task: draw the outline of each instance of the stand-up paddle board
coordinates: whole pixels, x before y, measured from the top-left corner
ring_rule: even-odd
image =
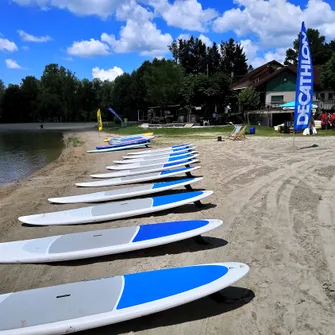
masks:
[[[130,164],[134,163],[152,161],[152,160],[165,159],[176,158],[188,155],[198,154],[198,152],[193,150],[191,151],[184,151],[180,153],[174,154],[155,155],[145,156],[141,156],[134,158],[134,156],[127,156],[131,159],[125,158],[121,160],[114,160],[113,162],[117,164]]]
[[[153,197],[120,201],[97,205],[67,210],[24,216],[17,218],[23,223],[33,225],[65,225],[90,223],[113,220],[141,215],[169,209],[192,203],[199,204],[200,200],[213,194],[213,191],[191,191],[189,192],[179,193],[168,195],[157,196]]]
[[[180,150],[176,152],[172,151],[168,151],[160,152],[155,154],[135,155],[127,155],[122,157],[122,162],[126,161],[127,160],[142,160],[158,158],[165,157],[172,157],[176,156],[181,155],[192,153],[197,153],[196,148],[196,146],[191,147],[184,150]]]
[[[213,294],[233,284],[245,276],[249,270],[249,266],[243,263],[229,262],[223,263],[201,264],[142,272],[66,284],[10,293],[0,295],[0,335],[30,335],[67,334],[121,322],[166,310]]]
[[[100,174],[94,174],[90,175],[91,177],[96,178],[113,178],[143,174],[151,173],[152,172],[163,171],[183,166],[188,166],[194,163],[196,163],[200,161],[196,159],[189,159],[178,163],[171,163],[156,165],[152,167],[148,167],[138,168],[130,170],[125,170],[117,172],[106,173]],[[110,169],[109,165],[105,168]]]
[[[157,149],[153,149],[142,151],[140,151],[136,153],[128,153],[131,155],[138,155],[155,154],[168,151],[177,152],[181,150],[185,150],[185,148],[195,147],[192,145],[194,144],[184,144],[176,146],[161,148]]]
[[[100,146],[96,146],[96,149],[100,150],[105,149],[111,148],[128,145],[138,144],[150,142],[154,137],[154,136],[144,138],[140,137],[136,139],[131,139],[116,141],[112,141],[114,142],[109,141],[109,145]]]
[[[187,161],[192,160],[199,156],[199,154],[189,154],[191,155],[187,155],[165,159],[167,158],[151,160],[135,163],[110,166],[109,165],[108,169],[113,170],[127,170],[138,169],[142,167],[146,167],[146,168],[150,169],[151,167],[160,166],[163,164],[172,163],[179,163]]]
[[[151,143],[147,142],[142,144],[137,144],[131,145],[121,146],[105,149],[97,149],[89,150],[86,152],[91,153],[97,153],[110,152],[122,150],[133,149],[139,148],[146,147]]]
[[[204,233],[220,226],[223,222],[220,220],[203,219],[205,220],[192,220],[165,222],[118,228],[60,235],[34,239],[0,243],[0,263],[38,263],[62,261],[74,260],[108,255],[148,248],[183,240],[200,235]]]
[[[139,196],[162,192],[173,189],[177,187],[184,186],[188,189],[192,189],[191,188],[190,184],[201,180],[204,178],[201,177],[197,178],[191,178],[176,180],[168,182],[155,183],[113,190],[92,193],[72,196],[53,198],[49,198],[48,201],[52,203],[58,203],[62,204],[71,203],[92,203],[110,201],[131,198]]]
[[[74,185],[81,187],[92,187],[111,186],[138,183],[155,180],[173,177],[184,172],[188,177],[192,177],[191,172],[201,167],[199,166],[192,167],[188,167],[172,170],[168,170],[160,172],[150,173],[146,174],[129,176],[125,177],[115,178],[90,182],[77,183]]]

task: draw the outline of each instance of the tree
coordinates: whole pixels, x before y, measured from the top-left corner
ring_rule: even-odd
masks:
[[[247,59],[245,54],[241,45],[235,42],[233,38],[231,38],[226,42],[221,42],[220,47],[222,57],[221,62],[221,71],[228,73],[228,74],[232,74],[236,77],[245,75],[248,71]]]
[[[258,92],[253,88],[245,88],[239,93],[238,98],[238,103],[240,107],[245,119],[245,112],[246,110],[250,110],[257,109],[260,105],[260,97],[259,92]]]
[[[320,78],[322,86],[326,89],[331,89],[335,90],[335,53],[334,53],[331,58],[326,64],[321,67]]]
[[[20,122],[24,121],[23,118],[23,107],[21,91],[20,86],[18,85],[9,84],[3,95],[2,100],[2,109],[1,122],[8,123]]]
[[[27,121],[31,120],[35,121],[38,114],[38,97],[40,93],[40,84],[38,79],[33,76],[28,76],[23,79],[20,89],[21,91],[22,107],[23,121]]]
[[[312,61],[313,65],[323,65],[331,58],[332,54],[332,47],[325,42],[325,36],[321,35],[317,29],[308,28],[307,31],[307,35],[310,43],[310,47],[312,56]],[[286,54],[286,58],[284,63],[285,65],[294,64],[298,64],[298,58],[300,42],[300,32],[297,38],[293,42],[293,49],[291,48],[287,49]]]
[[[144,79],[146,85],[147,93],[147,100],[154,104],[160,106],[162,110],[165,107],[169,104],[173,104],[178,102],[179,94],[184,73],[182,67],[176,64],[172,61],[163,59],[162,60],[154,59],[151,70],[145,74]]]

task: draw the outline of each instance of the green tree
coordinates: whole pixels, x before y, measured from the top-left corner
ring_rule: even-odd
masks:
[[[220,49],[222,57],[221,62],[221,71],[225,72],[229,74],[233,74],[234,77],[239,77],[245,75],[248,71],[247,59],[242,46],[238,43],[236,43],[234,39],[230,38],[227,42],[221,42]]]
[[[332,54],[332,50],[330,45],[325,42],[325,36],[321,35],[317,29],[308,28],[307,31],[307,35],[309,40],[312,57],[312,61],[313,65],[323,65],[331,58]],[[294,64],[298,64],[298,58],[300,42],[300,33],[298,33],[298,37],[293,41],[293,48],[286,49],[286,58],[284,62],[285,65]]]
[[[24,120],[23,107],[21,90],[19,85],[15,84],[9,84],[3,95],[2,100],[2,109],[1,122],[6,123],[23,122]]]
[[[253,88],[245,88],[239,93],[238,98],[238,103],[245,119],[245,111],[249,110],[253,110],[259,108],[260,104],[260,94]]]
[[[151,70],[145,74],[144,79],[146,85],[147,91],[147,100],[152,104],[160,106],[161,110],[169,104],[173,104],[178,102],[179,98],[179,94],[184,73],[183,68],[172,61],[163,59],[161,60],[154,59]]]
[[[20,86],[21,92],[21,96],[23,119],[25,121],[35,121],[38,116],[38,97],[40,93],[40,84],[38,79],[33,76],[26,76],[22,81],[21,88]]]
[[[329,61],[324,65],[321,68],[320,78],[322,86],[326,89],[331,89],[335,90],[335,53],[334,53]]]

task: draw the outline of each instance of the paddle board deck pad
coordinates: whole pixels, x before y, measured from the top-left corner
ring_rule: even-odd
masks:
[[[213,191],[192,191],[188,192],[144,198],[120,201],[97,205],[67,210],[24,216],[17,218],[23,223],[31,225],[65,225],[90,223],[113,220],[141,215],[169,209],[192,203],[197,203],[201,200],[213,194]]]
[[[195,148],[197,147],[193,146],[192,148],[186,148],[185,150],[181,150],[177,152],[169,151],[161,152],[156,154],[136,155],[128,155],[121,157],[124,159],[119,162],[124,162],[128,160],[143,160],[159,158],[164,157],[172,157],[186,154],[191,153],[196,153]],[[118,161],[113,161],[116,162]]]
[[[108,167],[108,169],[113,170],[126,170],[130,169],[130,170],[134,169],[138,169],[142,167],[150,168],[151,167],[158,166],[162,164],[173,163],[178,163],[190,160],[190,159],[194,159],[200,155],[198,154],[189,154],[191,155],[186,155],[172,158],[168,159],[165,158],[161,159],[147,161],[130,164],[126,164],[111,166]]]
[[[177,146],[167,147],[163,148],[146,150],[135,153],[128,153],[130,154],[135,155],[139,154],[137,155],[155,154],[160,152],[169,151],[177,152],[186,148],[194,147],[193,146],[193,144],[182,144]]]
[[[147,173],[147,174],[129,176],[125,177],[113,178],[109,179],[90,182],[77,183],[74,185],[81,187],[93,187],[112,186],[130,184],[134,183],[138,183],[155,180],[173,177],[184,172],[188,177],[192,177],[191,172],[197,169],[200,169],[200,166],[193,166],[191,167],[186,167],[178,169],[162,171],[162,172]]]
[[[97,153],[110,152],[122,150],[133,149],[145,147],[147,147],[150,143],[146,142],[148,143],[139,144],[129,145],[116,147],[114,148],[103,149],[97,150],[99,149],[89,150],[86,152],[90,153]]]
[[[204,219],[206,220],[192,220],[165,222],[135,226],[85,232],[54,236],[34,239],[0,243],[0,263],[39,263],[74,260],[110,255],[158,246],[159,245],[167,244],[197,236],[220,226],[223,222],[219,220]]]
[[[249,266],[243,263],[231,262],[221,263],[201,264],[142,272],[78,282],[4,294],[0,295],[0,335],[34,335],[67,334],[117,323],[162,311],[211,295],[233,284],[245,276],[249,270]]]
[[[147,167],[138,168],[130,170],[126,170],[115,172],[99,174],[94,174],[90,175],[91,177],[96,178],[113,178],[143,174],[151,173],[152,172],[163,171],[183,166],[186,166],[195,163],[199,162],[199,160],[195,159],[189,159],[178,163],[170,163],[157,165],[150,167],[151,166]],[[111,167],[107,166],[107,170]]]
[[[114,160],[116,161],[112,161],[117,164],[130,164],[142,162],[148,162],[165,159],[166,160],[174,158],[176,159],[187,155],[191,155],[198,154],[198,153],[199,152],[191,150],[193,151],[186,151],[179,154],[180,153],[176,154],[159,155],[153,156],[153,155],[145,157],[134,158],[133,155],[130,159]]]
[[[62,204],[73,203],[90,203],[110,201],[117,200],[151,194],[166,191],[177,187],[184,186],[190,188],[189,184],[199,181],[203,179],[201,176],[197,178],[191,178],[176,180],[168,182],[155,183],[119,189],[80,195],[70,196],[66,197],[50,198],[47,200],[52,203],[58,203]]]

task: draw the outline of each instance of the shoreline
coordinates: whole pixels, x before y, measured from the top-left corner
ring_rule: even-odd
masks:
[[[97,122],[53,122],[41,123],[37,122],[35,123],[0,123],[0,132],[3,131],[59,131],[63,132],[72,131],[84,131],[93,130],[97,128]],[[43,125],[43,129],[39,128],[42,123]]]
[[[4,293],[169,267],[231,261],[246,263],[250,266],[250,271],[244,278],[225,291],[229,298],[219,303],[206,298],[156,314],[101,328],[80,332],[81,335],[135,334],[146,335],[186,335],[221,334],[223,326],[227,334],[242,335],[247,334],[296,334],[313,335],[317,332],[330,335],[335,327],[334,312],[334,296],[331,289],[335,287],[335,257],[333,213],[335,172],[335,158],[331,149],[335,144],[335,138],[304,137],[296,139],[296,145],[307,149],[292,151],[292,138],[251,137],[243,141],[231,141],[224,138],[221,143],[213,139],[166,138],[159,136],[152,143],[153,148],[189,141],[197,145],[201,168],[193,176],[203,176],[203,180],[194,185],[194,189],[214,190],[214,194],[202,202],[209,207],[196,211],[194,205],[188,205],[168,211],[126,219],[83,225],[42,227],[24,226],[16,219],[20,216],[87,206],[91,204],[71,204],[61,205],[51,204],[46,200],[50,197],[82,194],[125,187],[97,188],[78,188],[73,183],[90,180],[90,174],[106,171],[105,167],[125,155],[127,151],[119,151],[108,153],[89,154],[85,151],[101,144],[106,133],[93,131],[67,133],[66,144],[59,158],[31,175],[0,191],[0,242],[35,238],[75,232],[96,230],[166,221],[207,218],[220,219],[225,223],[220,227],[203,235],[211,246],[198,246],[191,239],[153,248],[121,254],[76,261],[45,264],[0,264],[0,294]],[[312,148],[306,148],[316,142],[320,146]],[[79,139],[80,144],[76,141],[68,141],[71,137]]]

